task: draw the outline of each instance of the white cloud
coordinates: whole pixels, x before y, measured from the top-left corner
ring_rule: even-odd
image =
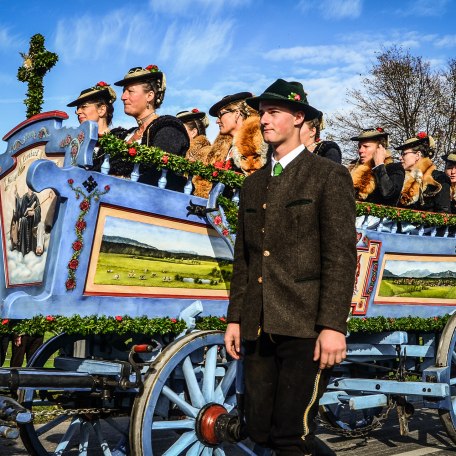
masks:
[[[298,9],[305,13],[317,11],[326,19],[338,20],[347,19],[356,19],[362,14],[363,0],[300,0],[298,4]]]
[[[155,12],[170,15],[188,15],[197,16],[201,14],[210,12],[215,13],[219,12],[223,10],[232,9],[239,7],[248,6],[251,2],[251,0],[171,0],[149,0],[149,7]]]
[[[412,16],[422,16],[429,17],[439,16],[445,13],[447,5],[449,4],[449,0],[410,0],[407,8],[401,11],[403,15]]]
[[[21,41],[18,37],[13,35],[8,27],[2,26],[0,26],[0,50],[5,50],[16,49],[18,45],[21,45]]]
[[[180,24],[174,23],[168,28],[162,42],[159,57],[160,61],[164,60],[168,61],[173,65],[176,72],[181,75],[194,77],[196,74],[200,73],[211,63],[222,58],[230,52],[232,45],[232,40],[231,36],[233,29],[233,22],[229,20],[227,21],[213,21],[203,24],[199,22],[195,22],[184,27]]]
[[[456,35],[445,35],[436,39],[434,43],[436,47],[447,48],[456,46]]]
[[[103,57],[108,58],[114,57],[112,53],[116,51],[115,58],[118,60],[128,54],[141,54],[150,48],[151,43],[155,42],[154,33],[151,29],[150,24],[142,14],[128,14],[122,10],[118,10],[101,17],[85,15],[76,19],[66,18],[59,21],[57,25],[55,43],[57,51],[62,61],[89,60],[95,61]],[[124,53],[119,56],[119,49]]]

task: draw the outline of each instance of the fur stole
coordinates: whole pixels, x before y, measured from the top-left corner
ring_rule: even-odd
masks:
[[[430,159],[426,157],[419,159],[414,168],[406,172],[405,178],[399,201],[401,205],[408,206],[413,204],[419,201],[422,206],[424,202],[424,197],[430,197],[434,196],[442,189],[442,185],[433,178],[432,174],[436,169],[436,167]]]
[[[229,151],[232,144],[233,139],[231,135],[226,135],[218,134],[211,147],[203,149],[202,153],[206,151],[206,164],[213,164],[217,162],[225,162]]]
[[[234,165],[241,169],[244,174],[247,175],[251,174],[264,166],[267,160],[268,144],[264,142],[260,126],[259,116],[254,115],[245,120],[241,128],[234,137],[232,151],[232,157]]]
[[[362,201],[366,200],[369,195],[374,192],[376,185],[375,177],[372,171],[375,165],[373,159],[366,163],[361,163],[357,160],[348,166],[353,181],[356,197],[356,199]],[[389,152],[385,160],[385,165],[392,163],[394,163]]]
[[[450,198],[452,202],[456,202],[456,183],[451,183],[450,192]]]
[[[186,154],[186,159],[190,161],[196,161],[198,160],[204,162],[208,151],[203,148],[212,146],[205,135],[199,135],[194,138],[190,140],[190,146]]]

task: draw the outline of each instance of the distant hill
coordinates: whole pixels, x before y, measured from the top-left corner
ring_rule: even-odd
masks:
[[[456,278],[456,272],[454,271],[448,270],[446,271],[437,273],[433,273],[428,275],[427,278]]]
[[[382,278],[394,278],[398,277],[398,276],[387,269],[384,269]]]
[[[399,275],[399,277],[412,278],[423,278],[428,276],[433,273],[426,269],[414,269],[405,272]]]
[[[150,249],[155,249],[159,250],[157,248],[141,242],[128,238],[117,236],[111,236],[103,235],[102,240],[102,242],[107,242],[117,244],[122,244]]]

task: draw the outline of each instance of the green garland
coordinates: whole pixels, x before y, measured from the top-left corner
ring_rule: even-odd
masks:
[[[55,65],[58,60],[58,55],[54,53],[47,51],[44,46],[44,37],[40,34],[35,34],[30,41],[29,54],[20,53],[24,60],[23,65],[18,70],[17,77],[19,81],[28,83],[27,98],[23,101],[27,107],[26,117],[29,118],[41,112],[41,107],[44,101],[43,96],[44,90],[43,79],[46,73]]]
[[[160,170],[165,167],[181,175],[186,175],[199,176],[204,179],[211,182],[215,181],[221,182],[230,187],[237,188],[241,187],[245,177],[235,172],[211,165],[206,165],[199,161],[192,162],[183,157],[173,154],[165,152],[158,148],[135,144],[129,144],[122,140],[111,134],[106,134],[100,138],[100,144],[104,153],[108,154],[111,158],[118,158],[136,164],[142,164],[153,165]]]
[[[2,319],[0,326],[0,335],[13,334],[21,334],[38,335],[46,332],[88,335],[93,334],[116,334],[120,335],[129,334],[142,334],[147,335],[162,334],[179,334],[186,329],[185,321],[167,317],[158,318],[119,316],[99,316],[95,315],[82,317],[77,315],[70,317],[51,315],[45,316],[39,315],[31,319],[17,320]],[[386,317],[351,317],[348,322],[348,332],[353,333],[359,333],[370,334],[391,331],[410,331],[426,333],[441,332],[451,316],[448,315],[424,318],[411,316],[398,318]],[[197,319],[196,330],[225,330],[227,323],[225,317],[208,316]]]
[[[206,165],[199,161],[191,162],[183,157],[171,154],[154,147],[149,147],[142,145],[131,145],[111,134],[107,134],[100,139],[100,143],[106,154],[133,163],[140,163],[151,164],[160,169],[165,167],[179,174],[198,176],[210,182],[221,182],[230,187],[238,188],[242,186],[245,176],[240,174],[211,165]],[[418,225],[435,226],[456,226],[456,215],[420,211],[408,209],[377,205],[372,203],[356,202],[356,211],[358,216],[369,215],[394,221],[406,222]],[[230,231],[234,233],[236,229],[238,206],[226,198],[221,196],[217,200],[223,208],[229,224]]]

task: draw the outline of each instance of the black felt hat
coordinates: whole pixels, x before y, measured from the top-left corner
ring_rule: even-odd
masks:
[[[143,81],[147,81],[152,79],[161,80],[162,91],[166,86],[166,79],[164,73],[155,65],[149,65],[145,68],[139,67],[135,67],[130,69],[123,79],[114,83],[114,85],[123,87],[133,83],[137,83]]]
[[[403,150],[412,148],[423,144],[427,146],[431,149],[434,149],[435,145],[434,139],[425,132],[418,132],[417,135],[408,139],[402,144],[394,148],[397,150]]]
[[[353,141],[363,141],[377,139],[386,138],[384,139],[388,140],[389,133],[388,133],[381,127],[377,127],[375,128],[371,128],[363,129],[361,133],[356,136],[349,138]]]
[[[245,101],[248,105],[257,110],[261,101],[277,101],[290,107],[297,110],[304,111],[306,120],[310,120],[318,118],[323,114],[320,111],[313,107],[308,103],[307,96],[302,84],[299,82],[294,81],[290,82],[282,79],[278,79],[263,92],[260,96],[249,98]]]
[[[447,163],[449,162],[456,163],[456,150],[442,156],[442,159]]]
[[[98,99],[104,99],[108,104],[112,104],[116,99],[116,93],[108,83],[101,81],[94,86],[90,88],[83,90],[78,97],[78,98],[66,105],[69,107],[78,106],[88,101]]]
[[[224,97],[212,106],[209,110],[209,114],[214,117],[217,117],[218,113],[223,107],[227,106],[232,103],[238,101],[245,100],[254,95],[250,92],[240,92],[230,95]]]
[[[176,114],[177,115],[175,116],[183,122],[185,122],[193,120],[201,120],[207,117],[205,112],[202,112],[195,108],[190,111],[181,111]]]

